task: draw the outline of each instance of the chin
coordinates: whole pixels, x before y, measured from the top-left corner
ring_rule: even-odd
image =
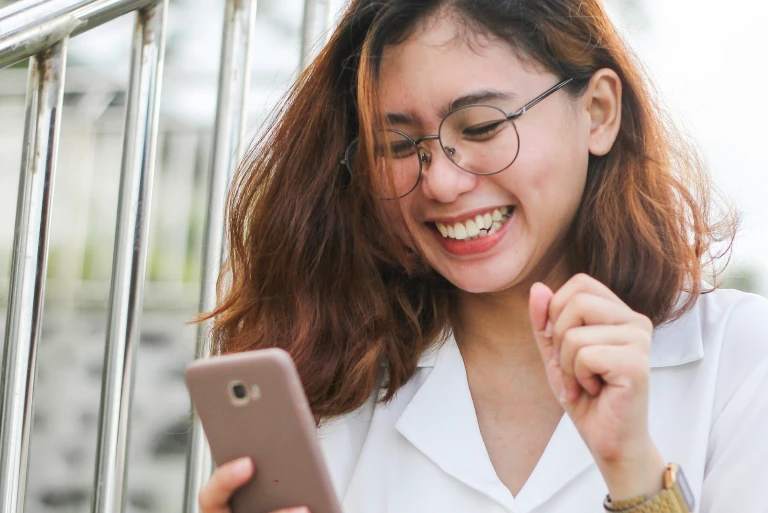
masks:
[[[520,283],[523,277],[521,273],[516,269],[499,269],[489,272],[485,269],[446,269],[445,272],[439,268],[436,268],[439,273],[460,290],[470,293],[477,294],[498,292],[509,289]]]

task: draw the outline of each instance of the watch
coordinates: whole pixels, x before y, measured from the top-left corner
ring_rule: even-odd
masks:
[[[625,500],[612,502],[608,495],[604,502],[604,509],[610,512],[633,513],[693,513],[695,506],[695,500],[681,467],[674,462],[667,465],[663,477],[663,490],[659,493],[652,497],[640,496]]]

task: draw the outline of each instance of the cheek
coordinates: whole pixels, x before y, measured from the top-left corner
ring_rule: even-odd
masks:
[[[519,174],[521,196],[520,201],[523,208],[532,218],[529,222],[538,225],[570,223],[580,204],[586,181],[588,158],[588,150],[574,134],[568,132],[530,141],[526,147],[521,148],[521,154],[514,166],[521,170]]]

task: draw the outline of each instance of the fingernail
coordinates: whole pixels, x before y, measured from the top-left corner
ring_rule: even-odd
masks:
[[[544,336],[551,339],[552,335],[553,328],[551,320],[548,320],[546,326],[545,325]]]
[[[568,401],[568,395],[567,390],[565,386],[564,385],[561,389],[559,397],[559,402],[565,405]]]
[[[233,463],[232,471],[235,476],[239,478],[244,478],[250,475],[252,468],[252,463],[250,458],[245,457],[237,460]]]

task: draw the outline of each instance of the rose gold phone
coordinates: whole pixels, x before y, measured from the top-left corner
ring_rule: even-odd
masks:
[[[256,469],[254,478],[236,492],[231,501],[232,513],[268,513],[285,507],[308,506],[312,513],[341,513],[318,441],[316,425],[294,363],[287,352],[274,348],[197,360],[189,366],[185,374],[186,383],[209,443],[214,461],[219,465],[247,455],[254,461]]]

